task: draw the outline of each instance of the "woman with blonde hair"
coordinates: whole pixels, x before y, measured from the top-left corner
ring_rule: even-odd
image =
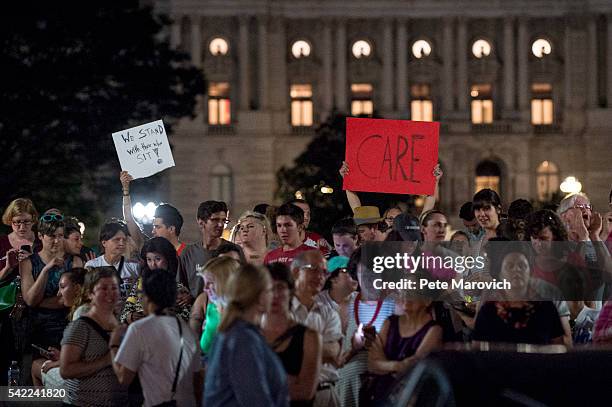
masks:
[[[199,273],[204,280],[204,292],[199,295],[192,309],[192,313],[191,326],[198,335],[201,332],[200,344],[203,355],[207,354],[217,333],[217,330],[225,304],[227,282],[232,274],[236,272],[240,267],[240,263],[234,259],[230,257],[223,256],[210,259]]]
[[[273,284],[269,273],[265,268],[251,265],[246,265],[230,277],[227,288],[227,306],[219,328],[219,333],[211,350],[204,394],[205,400],[204,405],[210,407],[230,405],[239,406],[289,406],[287,376],[279,359],[267,344],[260,332],[260,323],[262,315],[270,310],[273,294]]]
[[[266,216],[256,212],[250,211],[245,211],[240,217],[238,221],[238,232],[240,236],[240,245],[244,252],[248,263],[258,265],[263,265],[263,261],[272,237],[272,229]]]

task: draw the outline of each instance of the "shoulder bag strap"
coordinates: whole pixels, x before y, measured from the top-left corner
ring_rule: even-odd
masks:
[[[182,360],[183,352],[183,345],[184,339],[182,335],[182,326],[180,321],[178,317],[176,315],[175,317],[178,325],[180,338],[180,350],[178,362],[177,364],[175,376],[172,387],[172,399],[174,399],[179,376],[180,368]]]
[[[121,280],[122,279],[121,275],[122,269],[123,269],[125,260],[124,256],[121,256],[120,262],[117,270],[119,279]]]
[[[89,317],[85,316],[82,316],[78,319],[82,320],[92,327],[104,340],[108,343],[110,339],[110,336],[96,321]]]

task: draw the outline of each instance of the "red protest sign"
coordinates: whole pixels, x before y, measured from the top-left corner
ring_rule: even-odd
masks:
[[[398,120],[347,118],[346,127],[346,152],[345,159],[349,166],[349,173],[344,177],[343,188],[354,191],[433,195],[435,186],[434,168],[438,161],[439,131],[439,123]]]

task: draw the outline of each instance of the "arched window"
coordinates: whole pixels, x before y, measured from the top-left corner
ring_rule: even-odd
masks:
[[[418,40],[413,43],[412,48],[412,53],[415,58],[420,59],[426,57],[430,55],[432,51],[432,47],[430,43],[428,41],[424,40]]]
[[[370,56],[372,51],[372,48],[371,43],[365,40],[358,40],[353,43],[352,48],[352,53],[354,57],[358,59],[362,58],[366,58]]]
[[[212,168],[209,176],[210,178],[210,195],[212,200],[222,201],[228,203],[232,202],[233,198],[233,173],[231,168],[227,164],[219,163]]]
[[[311,47],[310,43],[305,40],[298,40],[293,43],[293,44],[291,48],[292,55],[297,59],[307,57],[311,54]]]
[[[539,202],[547,202],[551,200],[553,196],[559,189],[559,171],[557,165],[550,161],[543,161],[537,168],[536,177],[537,195]]]
[[[472,52],[475,57],[480,59],[481,58],[489,56],[492,48],[490,43],[487,40],[483,39],[477,39],[473,44],[472,48]]]
[[[223,38],[220,37],[216,37],[211,40],[209,44],[209,51],[212,55],[217,56],[223,56],[228,54],[229,49],[229,45],[227,41]]]
[[[475,193],[483,189],[488,188],[500,193],[501,181],[501,170],[498,164],[492,161],[488,160],[484,160],[479,163],[476,168],[475,187]]]
[[[547,40],[542,38],[538,38],[533,42],[532,47],[532,54],[538,58],[542,58],[547,55],[551,54],[552,48],[551,43]]]

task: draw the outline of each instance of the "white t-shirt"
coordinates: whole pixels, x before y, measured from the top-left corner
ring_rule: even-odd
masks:
[[[121,277],[123,280],[128,279],[137,279],[139,275],[139,267],[138,263],[132,262],[125,260],[121,272]],[[116,264],[108,264],[103,255],[102,255],[92,260],[89,260],[85,265],[86,268],[93,267],[97,267],[112,266],[119,270],[120,259]]]
[[[179,331],[176,317],[151,315],[131,324],[128,329],[114,360],[132,371],[138,373],[145,398],[145,407],[160,404],[171,399],[173,382],[179,357],[180,347]],[[195,373],[201,370],[201,363],[199,347],[195,336],[187,324],[182,321],[183,353],[175,397],[178,406],[196,406],[193,384],[193,377]]]

